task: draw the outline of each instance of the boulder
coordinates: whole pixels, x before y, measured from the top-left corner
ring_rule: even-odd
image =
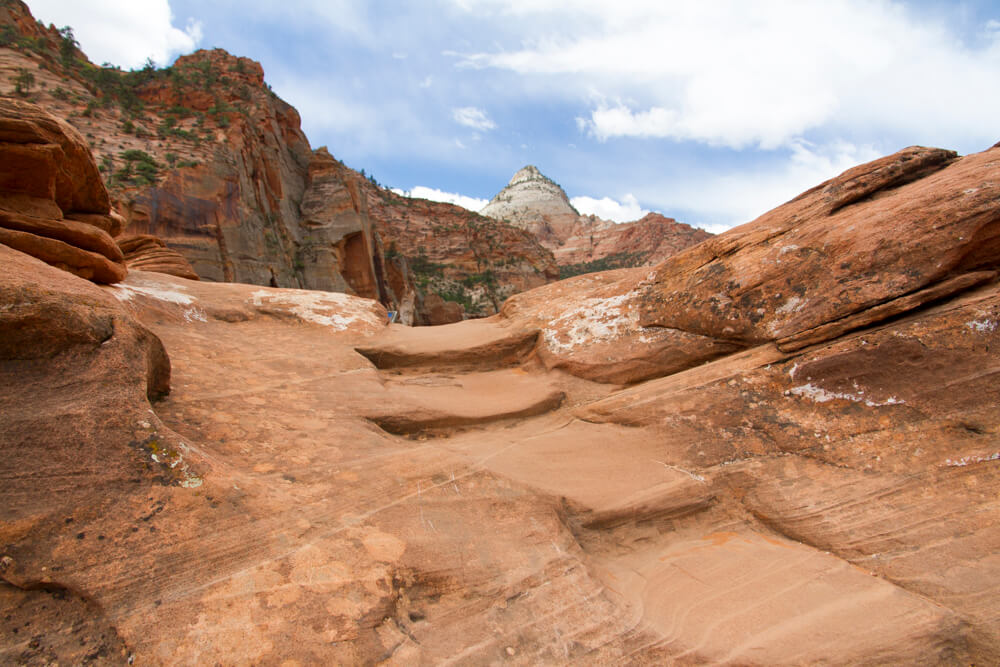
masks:
[[[427,321],[427,325],[440,325],[463,321],[465,312],[462,305],[453,301],[445,301],[442,297],[433,292],[426,295],[424,299],[424,309],[426,313]]]
[[[106,214],[110,209],[110,201],[102,179],[85,140],[75,128],[31,103],[4,97],[0,102],[0,149],[4,158],[0,163],[0,193],[21,193],[44,199],[53,199],[64,213],[72,212]]]

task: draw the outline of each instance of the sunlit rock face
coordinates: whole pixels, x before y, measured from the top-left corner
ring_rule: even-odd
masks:
[[[556,223],[579,216],[579,212],[572,206],[566,194],[560,186],[539,172],[536,167],[529,165],[516,172],[509,182],[479,213],[497,219],[505,219],[517,225],[526,227],[530,224],[540,222]]]

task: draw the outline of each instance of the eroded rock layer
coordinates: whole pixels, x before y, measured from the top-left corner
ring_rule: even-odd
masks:
[[[163,273],[194,280],[200,279],[189,263],[179,253],[168,247],[162,239],[151,235],[131,235],[118,238],[117,243],[123,254],[127,267],[133,269]]]
[[[123,230],[80,134],[26,101],[0,100],[0,549],[0,662],[15,664],[494,664],[992,664],[1000,653],[1000,282],[1000,147],[969,156],[917,146],[848,171],[750,223],[671,257],[656,267],[589,274],[516,294],[491,318],[420,329],[390,324],[386,302],[416,321],[422,308],[441,320],[460,318],[473,293],[499,306],[501,276],[527,289],[554,277],[552,257],[520,229],[439,205],[394,197],[320,150],[309,152],[290,108],[267,98],[259,65],[207,51],[184,61],[172,74],[143,73],[136,87],[151,106],[187,102],[200,112],[161,129],[192,150],[165,177],[135,152],[110,162],[122,191],[136,194],[127,220],[188,238],[193,263],[269,286],[191,280],[157,237],[111,238]],[[34,46],[0,49],[0,67],[41,59],[40,78],[77,82],[94,99],[130,100],[124,89],[83,86],[79,50],[58,48],[59,31],[39,27],[14,0],[0,10]],[[85,118],[144,127],[155,118],[110,104]],[[188,135],[196,129],[238,152],[218,160]],[[251,105],[244,111],[211,94],[224,78]],[[289,288],[308,275],[355,294]],[[419,253],[428,238],[446,239],[452,254]]]
[[[38,258],[47,263],[98,283],[119,282],[127,273],[121,252],[106,229],[114,227],[108,195],[93,159],[82,136],[72,127],[35,105],[25,101],[0,98],[0,243]]]

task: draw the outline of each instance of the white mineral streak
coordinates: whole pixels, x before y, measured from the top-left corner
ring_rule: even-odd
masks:
[[[976,320],[965,323],[969,329],[982,334],[991,333],[996,330],[998,323],[995,321],[987,319],[983,319],[981,320]]]
[[[1000,452],[996,452],[992,454],[979,456],[974,455],[963,457],[959,459],[946,459],[944,465],[948,467],[964,467],[971,464],[980,463],[991,461],[996,461],[1000,460]]]
[[[143,281],[129,283],[121,283],[111,286],[112,294],[121,301],[130,301],[135,294],[142,295],[162,301],[183,305],[191,305],[197,301],[194,297],[184,292],[182,288],[178,286],[171,288],[155,283]]]
[[[656,338],[667,334],[667,330],[659,328],[640,327],[638,314],[634,309],[628,308],[628,302],[633,296],[632,292],[612,297],[584,299],[573,307],[554,317],[543,330],[543,337],[550,350],[554,352],[569,352],[577,348],[598,343],[614,341],[628,336],[634,336],[636,341],[642,343],[653,342]]]
[[[865,404],[870,407],[878,407],[905,403],[906,402],[895,397],[890,397],[884,401],[880,402],[869,399],[864,396],[865,392],[855,384],[856,393],[829,391],[808,383],[791,389],[790,393],[807,398],[818,403],[824,403],[832,400],[841,399]]]
[[[329,327],[339,331],[347,330],[352,324],[361,322],[372,325],[378,325],[382,323],[371,310],[366,301],[341,293],[286,289],[263,289],[253,292],[248,302],[254,306],[281,307],[303,320]]]

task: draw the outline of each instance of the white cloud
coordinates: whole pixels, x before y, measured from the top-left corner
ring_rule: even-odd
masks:
[[[496,125],[482,109],[471,107],[467,107],[453,108],[452,113],[453,119],[460,124],[474,129],[478,131],[483,131],[495,129]]]
[[[472,211],[477,212],[487,205],[488,200],[471,197],[459,194],[446,192],[436,189],[423,186],[416,186],[409,191],[404,191],[400,189],[394,188],[393,191],[401,195],[416,198],[427,199],[433,201],[443,202],[457,205]]]
[[[332,154],[349,162],[352,166],[370,168],[372,164],[357,156],[361,149],[365,155],[390,156],[397,160],[407,155],[422,154],[432,151],[439,155],[449,139],[437,136],[423,128],[417,110],[408,105],[380,103],[383,100],[345,95],[343,85],[317,85],[316,80],[301,71],[284,67],[276,67],[266,71],[266,76],[279,96],[297,109],[300,115],[303,129],[312,146],[327,145]],[[386,127],[408,137],[406,142],[400,142],[397,136]]]
[[[595,215],[600,218],[617,222],[625,222],[638,220],[650,212],[642,208],[635,196],[630,193],[625,195],[623,201],[619,202],[609,197],[598,199],[587,196],[580,196],[571,198],[571,203],[582,215]]]
[[[880,153],[870,146],[857,146],[843,141],[820,146],[801,141],[792,146],[787,160],[775,161],[768,165],[761,165],[749,170],[737,167],[692,173],[685,179],[679,179],[656,186],[655,192],[643,193],[645,201],[654,201],[662,209],[695,211],[709,219],[728,221],[707,224],[693,222],[689,223],[716,233],[751,220],[852,167],[879,157]]]
[[[693,227],[699,228],[712,234],[720,234],[731,229],[734,225],[723,224],[689,223]]]
[[[374,135],[379,132],[378,127],[385,119],[380,117],[375,109],[361,101],[344,97],[339,91],[316,85],[308,78],[294,72],[279,71],[273,74],[268,73],[268,79],[272,81],[276,93],[295,107],[301,116],[303,127],[307,135],[320,134],[327,130],[360,133],[370,132]]]
[[[167,0],[89,0],[85,3],[78,0],[31,0],[30,9],[37,19],[62,27],[67,25],[73,28],[74,35],[87,55],[98,64],[107,62],[127,68],[140,68],[148,57],[160,65],[167,65],[175,55],[193,51],[202,39],[202,27],[200,22],[188,19],[183,29],[173,26],[174,18]]]
[[[1000,33],[992,22],[984,25],[982,42],[969,44],[948,23],[908,5],[888,0],[813,0],[754,2],[720,0],[710,3],[663,2],[529,1],[462,0],[460,5],[499,21],[506,19],[540,27],[516,49],[468,53],[460,63],[470,67],[503,69],[542,80],[565,96],[580,99],[581,91],[589,91],[588,109],[578,120],[579,127],[601,141],[617,137],[664,138],[742,149],[787,147],[815,130],[857,137],[911,136],[936,145],[985,147],[995,132],[995,120],[1000,114],[1000,87],[983,85],[1000,79]]]

